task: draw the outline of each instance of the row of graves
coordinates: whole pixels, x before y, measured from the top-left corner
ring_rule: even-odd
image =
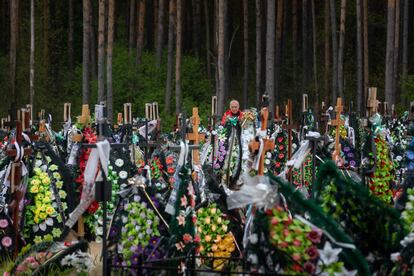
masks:
[[[396,275],[413,273],[414,239],[414,123],[414,104],[400,116],[385,103],[380,105],[376,98],[376,88],[370,88],[366,117],[360,118],[354,113],[351,103],[346,113],[342,99],[338,98],[335,106],[327,108],[322,103],[320,112],[316,113],[308,106],[307,94],[303,96],[301,120],[295,125],[291,99],[284,106],[269,110],[265,97],[261,110],[247,109],[239,117],[222,118],[216,114],[217,100],[213,97],[211,115],[204,121],[200,120],[197,107],[193,108],[191,116],[180,114],[172,131],[161,131],[157,102],[145,104],[145,118],[133,118],[131,104],[125,104],[114,125],[106,119],[105,104],[96,105],[92,115],[88,105],[83,105],[81,116],[71,117],[71,104],[64,104],[64,121],[61,129],[52,130],[52,118],[42,111],[35,120],[30,106],[10,113],[9,117],[2,119],[0,163],[0,249],[3,275],[29,275],[70,273],[88,275],[211,275],[215,274],[290,275]],[[94,243],[102,246],[96,257],[88,248]]]

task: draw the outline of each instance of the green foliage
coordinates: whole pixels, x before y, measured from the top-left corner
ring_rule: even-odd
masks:
[[[402,97],[405,101],[406,102],[414,101],[414,75],[406,75],[408,76],[404,79],[401,79],[401,88],[402,86],[404,93],[403,91]]]

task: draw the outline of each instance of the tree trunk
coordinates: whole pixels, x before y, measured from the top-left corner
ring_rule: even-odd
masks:
[[[218,83],[217,100],[218,114],[223,114],[224,110],[225,92],[225,87],[226,83],[225,76],[225,43],[224,39],[225,27],[225,10],[226,0],[218,0],[218,54],[217,58],[218,62],[217,64],[218,68]]]
[[[34,0],[31,0],[30,5],[30,103],[32,106],[32,110],[33,112],[34,104],[34,93],[35,95],[34,86],[34,64],[35,44],[35,20],[34,11],[35,9]]]
[[[309,49],[308,42],[308,28],[309,30],[308,23],[308,0],[303,0],[302,3],[302,88],[303,92],[307,91],[309,85],[309,81],[308,74],[309,76],[308,55],[308,47]]]
[[[159,3],[157,0],[153,0],[152,2],[151,0],[153,7],[152,5],[153,10],[152,17],[152,26],[148,26],[148,28],[152,28],[153,30],[153,35],[150,34],[153,40],[153,47],[152,47],[155,51],[157,43],[156,41],[158,37],[158,16],[159,12],[158,11],[159,7]]]
[[[49,4],[49,0],[43,0],[43,64],[46,69],[47,73],[48,72],[50,63],[49,60],[49,25],[50,17]]]
[[[96,18],[94,4],[92,1],[91,6],[91,12],[90,16],[91,18],[90,20],[91,24],[90,37],[91,41],[90,46],[91,47],[90,52],[91,58],[90,56],[91,70],[91,79],[95,79],[97,75],[97,64],[96,55],[97,51],[96,42],[97,42],[95,28],[96,30]]]
[[[363,102],[362,100],[363,107],[363,110],[366,105],[366,99],[368,98],[369,76],[369,58],[368,53],[369,55],[368,49],[369,45],[368,44],[368,0],[362,0],[363,14],[362,13],[363,19],[363,60],[364,82]]]
[[[170,0],[169,3],[169,13],[168,36],[168,50],[167,73],[166,91],[165,96],[165,113],[168,114],[170,113],[172,86],[173,62],[174,48],[174,31],[175,9],[175,0]]]
[[[182,4],[182,0],[177,0],[177,19],[176,42],[176,54],[175,77],[175,88],[176,106],[175,111],[176,109],[176,114],[178,114],[182,112],[182,103],[181,80],[181,65],[182,43],[182,8],[183,8]]]
[[[89,104],[90,88],[90,60],[89,62],[90,54],[90,13],[91,5],[90,0],[83,0],[83,63],[82,67],[83,69],[82,90],[83,100],[83,104]]]
[[[98,103],[105,100],[105,92],[104,77],[104,73],[105,45],[105,26],[104,26],[106,21],[105,14],[105,0],[99,0],[98,34]],[[108,36],[109,38],[109,33]]]
[[[345,35],[345,31],[346,9],[346,0],[341,0],[341,4],[340,25],[339,39],[338,60],[338,89],[339,95],[343,100],[344,98],[344,84],[343,63],[343,55],[344,51]]]
[[[194,32],[193,41],[193,46],[194,52],[196,57],[199,57],[200,45],[200,21],[201,5],[200,0],[195,0],[192,2],[193,8],[193,34]]]
[[[248,108],[248,80],[249,62],[248,53],[249,53],[248,49],[249,45],[248,40],[248,2],[247,0],[243,0],[243,33],[244,55],[244,64],[243,85],[243,108],[246,109]]]
[[[332,97],[331,102],[333,105],[336,101],[336,100],[338,93],[338,50],[337,29],[337,22],[336,15],[335,0],[330,0],[330,9],[331,25],[332,47],[332,56],[333,60],[332,69]]]
[[[18,28],[18,16],[19,4],[19,0],[11,0],[10,5],[10,77],[12,97],[11,101],[15,103],[16,103],[17,99],[16,90],[16,54],[17,50]]]
[[[129,13],[130,11],[129,18],[129,44],[128,42],[129,55],[131,55],[134,47],[135,36],[134,38],[135,30],[135,8],[136,10],[135,0],[130,0],[130,8]]]
[[[394,51],[393,70],[393,74],[392,97],[392,102],[389,103],[391,104],[395,104],[396,100],[397,90],[398,77],[399,73],[398,71],[399,55],[399,50],[400,30],[400,0],[396,0],[395,25]]]
[[[146,0],[139,0],[139,14],[138,31],[137,44],[136,59],[136,63],[138,66],[142,63],[141,62],[142,53],[144,45],[144,34],[145,32],[144,28],[145,20]]]
[[[325,94],[324,97],[325,103],[328,103],[329,95],[329,83],[330,63],[331,58],[330,55],[330,28],[329,30],[330,24],[330,14],[329,1],[325,1],[324,18],[324,90]]]
[[[266,92],[269,97],[270,105],[269,107],[272,112],[274,109],[274,73],[275,51],[275,17],[276,9],[275,0],[270,0],[266,3],[268,4],[267,9],[267,15],[266,38]]]
[[[74,68],[74,47],[73,43],[74,23],[74,5],[73,0],[69,0],[68,22],[69,29],[68,30],[68,67],[71,80],[72,78],[73,80]]]
[[[357,109],[358,115],[362,115],[363,105],[362,107],[363,101],[363,73],[362,44],[362,22],[361,13],[362,9],[361,0],[356,0],[356,15],[357,37],[356,42],[357,64]]]
[[[275,67],[275,89],[274,96],[273,98],[275,102],[278,100],[278,96],[280,95],[280,74],[282,63],[282,42],[283,20],[283,12],[284,0],[277,0],[277,4],[276,33],[276,46]],[[272,111],[273,113],[273,110],[269,110]]]
[[[394,74],[393,73],[394,51],[394,46],[395,24],[395,8],[396,0],[388,0],[387,17],[387,32],[386,53],[385,76],[385,99],[389,104],[393,104],[393,94],[392,96],[393,91],[392,87],[393,83],[393,78]]]
[[[314,109],[316,114],[320,113],[319,112],[319,92],[318,81],[317,60],[317,45],[316,41],[317,37],[316,26],[315,3],[315,0],[311,0],[311,4],[312,24],[312,38],[313,46],[312,44],[313,56],[313,71],[314,83],[315,99],[314,103],[315,109]]]
[[[115,0],[108,0],[108,27],[107,50],[107,103],[108,119],[111,123],[113,119],[113,95],[112,72],[112,64],[113,48],[114,32]]]
[[[262,90],[262,85],[261,87],[262,81],[261,82],[262,77],[262,23],[262,7],[261,0],[256,0],[256,55],[256,106],[258,107],[260,106]]]
[[[165,4],[165,0],[159,0],[158,15],[158,31],[157,35],[158,35],[157,39],[156,54],[156,64],[157,68],[159,68],[161,64],[163,48],[164,27],[164,22]]]
[[[402,57],[402,75],[403,83],[405,83],[407,76],[408,53],[408,18],[409,14],[408,13],[409,6],[409,2],[408,0],[404,0],[404,3],[403,26]],[[402,95],[405,95],[407,91],[406,92],[406,87],[404,84],[402,87]],[[403,105],[404,105],[405,101],[405,97],[401,97]]]
[[[212,76],[211,73],[211,61],[210,57],[211,51],[210,32],[210,26],[209,9],[208,2],[207,0],[203,0],[204,8],[205,23],[206,37],[206,53],[207,73],[208,77],[210,80]]]
[[[298,45],[297,47],[298,39],[298,0],[292,0],[292,50],[293,70],[293,84],[295,95],[298,91],[297,80],[297,53]]]

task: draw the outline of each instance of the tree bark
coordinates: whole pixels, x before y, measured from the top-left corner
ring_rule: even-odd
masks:
[[[313,56],[313,74],[314,80],[315,100],[314,104],[315,108],[315,113],[318,114],[319,112],[319,92],[318,81],[317,60],[317,45],[316,41],[317,37],[316,26],[315,2],[315,0],[311,0],[311,4],[312,24],[312,38],[313,46],[312,44]]]
[[[159,68],[161,64],[163,48],[164,27],[164,22],[165,4],[165,0],[159,0],[158,15],[158,31],[157,36],[156,57],[156,64],[157,68]]]
[[[83,64],[82,66],[83,70],[82,89],[83,100],[83,104],[89,104],[90,88],[90,13],[91,5],[90,0],[83,0]]]
[[[324,98],[325,102],[328,103],[329,95],[329,86],[330,60],[331,60],[330,53],[330,28],[329,30],[330,24],[330,12],[329,1],[325,1],[324,20],[324,89],[325,93]]]
[[[209,79],[213,78],[212,77],[211,68],[211,61],[210,57],[211,51],[210,30],[210,24],[209,11],[208,0],[203,0],[204,10],[205,21],[206,41],[206,53],[207,73]]]
[[[19,4],[19,0],[11,0],[10,5],[10,79],[11,85],[12,99],[11,101],[15,103],[17,101],[16,88],[16,54],[17,50],[18,30],[18,16]]]
[[[175,12],[175,0],[170,0],[169,3],[169,13],[168,36],[168,50],[167,73],[166,91],[165,96],[165,113],[168,114],[170,113],[171,102],[172,86],[173,63],[174,47],[174,22],[176,13]]]
[[[387,30],[386,53],[385,76],[385,99],[389,104],[393,104],[393,75],[394,49],[395,25],[395,8],[396,0],[388,0],[387,17]]]
[[[30,5],[30,57],[30,103],[32,107],[32,111],[33,111],[34,105],[34,97],[35,93],[34,86],[34,64],[35,44],[35,20],[34,11],[35,9],[34,0],[31,0]]]
[[[298,45],[297,47],[298,39],[298,0],[292,0],[292,49],[293,69],[293,76],[294,82],[293,80],[294,93],[298,92],[297,79],[297,53]]]
[[[332,47],[332,56],[333,60],[332,69],[332,97],[331,101],[333,105],[336,101],[336,100],[338,93],[338,50],[337,29],[337,22],[336,15],[335,0],[330,0],[330,9],[331,25]]]
[[[248,79],[249,63],[249,59],[248,55],[249,53],[248,49],[249,45],[248,40],[249,39],[248,34],[248,2],[247,0],[243,0],[243,36],[244,58],[244,64],[243,85],[243,108],[247,110],[248,104]]]
[[[302,88],[302,92],[306,91],[309,87],[309,81],[308,74],[309,76],[308,56],[308,47],[309,49],[308,41],[309,43],[308,36],[308,0],[303,0],[302,3]]]
[[[192,2],[193,8],[193,30],[194,34],[193,39],[193,44],[194,52],[196,57],[199,57],[200,47],[200,29],[201,31],[200,22],[201,5],[200,1],[202,0],[195,0]]]
[[[182,103],[181,80],[181,65],[182,43],[182,8],[183,8],[182,4],[182,0],[177,0],[177,19],[176,42],[176,53],[175,76],[175,89],[176,105],[176,109],[175,107],[176,114],[180,114],[182,111]]]
[[[396,5],[395,18],[395,27],[394,48],[393,69],[393,74],[392,97],[392,102],[389,103],[391,104],[395,104],[396,100],[397,90],[398,77],[399,73],[398,71],[399,57],[399,51],[400,29],[400,0],[395,0]]]
[[[135,8],[136,10],[135,0],[130,0],[130,8],[129,13],[130,11],[129,18],[129,36],[128,40],[129,40],[128,46],[129,50],[129,55],[131,55],[134,47],[135,35],[134,37],[135,31]]]
[[[113,119],[113,95],[112,72],[113,49],[114,32],[115,0],[108,0],[108,27],[107,50],[107,103],[108,119],[111,123]]]
[[[403,28],[402,49],[402,78],[404,83],[405,83],[407,76],[408,53],[408,22],[409,16],[408,12],[409,6],[409,2],[408,0],[404,0],[404,5],[403,24]],[[404,84],[402,87],[402,95],[404,95],[407,91],[406,92],[406,87]],[[403,105],[405,101],[404,97],[401,97]]]
[[[343,58],[345,39],[345,31],[346,9],[346,0],[341,0],[341,4],[340,25],[339,39],[338,60],[338,89],[339,95],[343,100],[344,98],[344,84],[343,63]]]
[[[139,12],[138,31],[137,44],[136,59],[136,63],[138,66],[142,63],[141,62],[142,53],[144,45],[144,37],[145,29],[144,31],[145,20],[146,0],[139,0]]]
[[[50,22],[49,0],[43,0],[43,64],[46,69],[46,71],[48,71],[50,62],[49,61],[49,20]]]
[[[99,0],[99,6],[98,29],[98,99],[98,103],[105,100],[105,92],[104,77],[104,73],[105,45],[105,26],[104,26],[106,21],[105,14],[105,0]],[[108,36],[109,38],[109,33]]]
[[[217,58],[218,62],[217,64],[218,68],[218,83],[217,100],[218,114],[223,114],[224,110],[225,92],[225,87],[226,83],[225,76],[225,43],[224,39],[225,27],[225,10],[226,0],[218,0],[218,54]]]
[[[362,107],[363,110],[366,105],[366,99],[368,98],[369,76],[369,57],[368,46],[369,48],[368,41],[368,0],[362,0],[363,14],[362,12],[363,20],[363,60],[364,82],[364,89],[363,96],[364,94],[362,105],[363,103],[363,109]]]
[[[275,87],[274,98],[273,96],[274,101],[277,101],[280,93],[279,89],[280,89],[280,70],[282,62],[282,44],[283,18],[283,14],[284,0],[277,0],[277,8],[276,29],[276,46],[275,67]]]
[[[74,47],[73,43],[74,23],[74,6],[73,0],[69,0],[68,22],[68,27],[69,25],[68,32],[68,67],[71,80],[72,78],[73,80],[74,68]]]
[[[266,92],[269,96],[270,105],[268,106],[272,112],[274,109],[274,73],[275,51],[275,15],[276,11],[275,0],[270,0],[266,3],[268,4],[267,9],[267,17],[266,40]]]
[[[260,106],[262,90],[262,80],[261,82],[262,76],[262,22],[262,11],[261,0],[257,0],[255,1],[256,7],[256,106],[258,107]]]
[[[363,106],[363,70],[362,47],[362,19],[361,15],[362,9],[361,0],[356,0],[356,15],[357,37],[356,42],[357,64],[357,109],[358,115],[362,115]]]
[[[95,28],[96,30],[96,18],[94,4],[92,1],[91,5],[91,9],[90,20],[91,24],[90,35],[90,41],[91,39],[90,45],[91,48],[90,51],[91,58],[90,56],[91,72],[91,78],[94,79],[97,77],[97,54],[96,56],[97,51],[96,42],[97,42]]]

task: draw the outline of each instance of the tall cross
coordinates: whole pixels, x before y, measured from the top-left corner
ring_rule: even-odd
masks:
[[[14,158],[11,169],[10,180],[11,186],[10,184],[11,192],[13,195],[13,199],[9,207],[13,214],[13,225],[15,233],[15,248],[14,255],[17,256],[18,252],[19,228],[19,223],[20,219],[19,212],[19,204],[23,197],[23,192],[19,188],[21,182],[22,176],[22,168],[23,170],[22,162],[22,158],[31,154],[33,150],[29,147],[23,148],[22,143],[23,138],[22,133],[22,125],[19,119],[16,123],[16,129],[15,140],[16,144],[12,144],[14,148],[6,150],[7,156]]]
[[[302,97],[302,112],[307,112],[309,107],[308,100],[308,94],[303,94]]]
[[[82,127],[85,127],[91,124],[91,118],[90,114],[89,105],[88,104],[84,104],[83,106],[82,104],[82,111],[81,116],[78,116],[77,119],[78,124],[82,125]]]
[[[274,120],[276,124],[277,124],[281,123],[282,119],[280,116],[280,114],[279,105],[276,105],[275,108],[275,113]]]
[[[188,140],[194,142],[192,143],[198,145],[200,141],[204,141],[205,137],[205,134],[200,134],[198,131],[199,126],[200,122],[200,118],[198,113],[198,109],[197,107],[193,107],[191,120],[192,126],[192,133],[187,133],[186,138]],[[192,150],[192,159],[194,164],[198,165],[199,163],[199,150],[200,149],[196,148]]]
[[[273,140],[267,138],[263,138],[263,149],[259,160],[258,175],[263,175],[264,173],[264,161],[266,152],[273,150],[275,146],[275,144]],[[263,107],[261,111],[261,131],[267,131],[267,125],[269,114],[267,107]],[[249,151],[253,153],[255,153],[259,151],[260,147],[260,142],[255,139],[249,143]]]
[[[377,88],[375,87],[370,87],[368,93],[369,93],[367,103],[367,113],[368,117],[370,117],[378,111],[378,103],[379,103],[377,99]]]
[[[336,127],[335,140],[335,149],[333,155],[332,153],[332,158],[337,164],[341,162],[342,162],[340,155],[341,151],[340,136],[340,127],[344,125],[345,121],[340,118],[341,114],[343,110],[342,101],[341,97],[337,97],[337,103],[335,109],[336,115],[336,119],[332,120],[331,120],[330,124]]]
[[[132,124],[132,104],[130,103],[124,103],[124,124],[127,125]]]
[[[283,129],[287,130],[288,134],[288,160],[290,160],[292,156],[292,130],[297,128],[296,127],[292,122],[293,122],[292,107],[292,102],[289,98],[286,106],[285,107],[285,115],[287,119],[287,124],[282,126]]]
[[[65,122],[69,121],[69,120],[71,117],[71,103],[64,103],[63,121]]]

